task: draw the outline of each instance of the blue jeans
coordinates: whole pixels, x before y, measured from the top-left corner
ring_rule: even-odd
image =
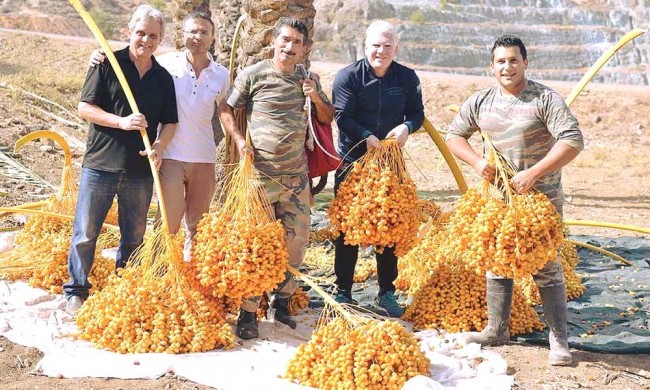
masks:
[[[146,227],[147,214],[151,200],[153,188],[153,180],[151,176],[135,175],[124,172],[115,173],[86,168],[82,168],[78,198],[75,213],[71,243],[68,260],[68,265],[71,281],[64,285],[63,289],[67,297],[76,296],[86,299],[91,285],[87,280],[93,264],[96,242],[106,217],[116,195],[118,202],[118,218],[121,236],[116,259],[116,268],[123,268],[132,253],[142,242]]]

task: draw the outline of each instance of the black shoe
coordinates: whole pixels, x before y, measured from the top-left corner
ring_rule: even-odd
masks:
[[[293,329],[296,329],[297,324],[292,318],[289,312],[288,307],[289,302],[288,298],[274,298],[270,306],[273,310],[272,314],[272,318],[276,321],[280,322],[288,326]]]
[[[259,336],[258,328],[257,317],[255,312],[249,312],[241,309],[237,320],[236,331],[237,336],[245,340],[256,338]]]

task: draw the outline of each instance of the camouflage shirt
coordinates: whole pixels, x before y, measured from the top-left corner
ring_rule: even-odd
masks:
[[[502,94],[499,84],[473,94],[463,105],[448,129],[447,139],[458,136],[468,139],[478,129],[487,132],[491,137],[496,148],[511,161],[518,171],[528,169],[546,156],[557,141],[566,143],[579,151],[583,150],[583,138],[577,120],[571,113],[560,95],[553,90],[535,81],[528,80],[525,89],[516,97]],[[561,169],[539,179],[534,187],[547,195],[559,210],[562,211],[563,195],[561,183]]]
[[[264,174],[271,176],[298,176],[308,173],[308,167],[305,149],[307,122],[307,112],[304,108],[305,100],[300,80],[306,78],[299,66],[291,73],[283,73],[275,68],[271,60],[264,60],[243,70],[238,76],[226,97],[226,101],[231,107],[238,108],[245,106],[248,125],[255,154],[255,167]],[[327,102],[329,101],[317,82],[320,96]]]

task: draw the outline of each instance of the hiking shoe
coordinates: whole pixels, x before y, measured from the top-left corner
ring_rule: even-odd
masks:
[[[273,310],[271,315],[274,321],[277,321],[286,325],[293,329],[296,329],[296,323],[289,312],[288,308],[289,302],[288,298],[276,298],[271,302],[270,306]]]
[[[344,292],[340,291],[338,291],[334,299],[338,303],[343,304],[358,305],[358,303],[356,300],[352,299],[352,297]]]
[[[401,317],[404,313],[404,309],[398,304],[392,291],[388,291],[375,299],[375,303],[385,311],[389,317],[397,318]]]
[[[83,305],[84,301],[81,297],[77,296],[70,296],[67,300],[66,305],[64,311],[72,316],[75,316],[77,312],[81,307]]]
[[[255,312],[249,312],[244,310],[240,310],[236,326],[236,333],[239,338],[246,340],[256,338],[259,336],[258,329],[257,316]]]

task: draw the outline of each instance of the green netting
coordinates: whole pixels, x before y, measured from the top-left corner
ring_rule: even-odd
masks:
[[[583,278],[583,283],[587,288],[583,296],[568,303],[570,336],[569,340],[571,347],[585,350],[615,353],[650,353],[650,240],[640,237],[609,238],[590,236],[571,236],[573,240],[579,241],[603,248],[621,256],[635,265],[629,266],[596,252],[578,247],[580,261],[576,270]],[[372,277],[366,284],[355,284],[354,298],[359,301],[360,306],[370,310],[377,311],[372,302],[377,292],[376,277]],[[312,215],[312,229],[324,228],[328,223],[325,211],[331,197],[331,193],[325,193],[317,198],[318,211]],[[540,344],[548,344],[547,331],[534,333],[517,337],[519,341]],[[314,306],[320,306],[319,298],[314,296]],[[542,314],[541,306],[536,309]]]
[[[650,241],[643,237],[630,237],[612,238],[578,235],[570,238],[603,248],[621,256],[634,264],[629,266],[596,252],[578,247],[580,261],[576,270],[583,278],[583,283],[587,288],[583,296],[568,303],[570,336],[569,341],[572,348],[613,353],[650,353]],[[326,210],[333,195],[331,191],[325,190],[316,197],[316,211],[312,216],[312,229],[321,228],[328,224]],[[354,296],[362,307],[373,310],[372,301],[377,291],[375,276],[365,284],[355,284]],[[519,341],[543,344],[548,344],[547,331],[517,337]],[[542,313],[541,305],[537,310]]]
[[[583,242],[606,249],[621,256],[631,262],[634,266],[627,266],[613,259],[586,249],[579,249],[580,261],[576,270],[583,278],[583,283],[587,288],[583,296],[568,303],[570,336],[570,346],[579,349],[612,353],[650,353],[650,240],[637,237],[608,238],[589,236],[571,236],[574,240]],[[547,343],[547,332],[537,332],[530,335],[519,337],[519,340],[534,343]]]

